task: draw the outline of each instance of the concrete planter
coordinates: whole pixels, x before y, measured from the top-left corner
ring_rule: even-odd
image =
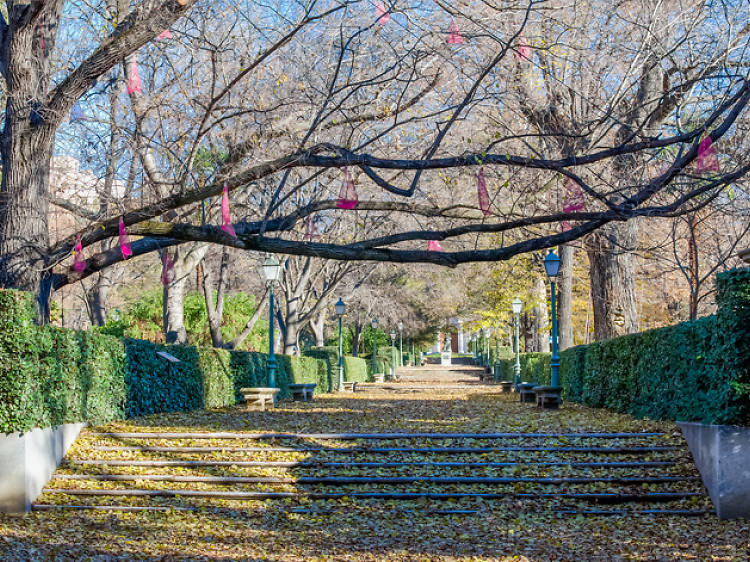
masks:
[[[36,499],[54,472],[69,448],[78,435],[84,423],[61,425],[53,428],[33,429],[25,433],[14,433],[0,436],[0,512],[21,513],[30,511],[32,502]]]
[[[678,422],[689,448],[720,519],[750,518],[750,427],[721,425],[708,425],[692,422]]]

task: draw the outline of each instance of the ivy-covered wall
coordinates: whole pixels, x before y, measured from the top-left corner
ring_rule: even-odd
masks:
[[[595,407],[603,407],[641,417],[710,423],[750,425],[750,268],[732,270],[716,276],[717,315],[675,325],[565,350],[561,355],[561,381],[566,399]]]
[[[123,339],[93,331],[81,332],[34,324],[35,313],[32,295],[18,291],[2,290],[0,294],[0,434],[83,421],[97,424],[112,420],[154,413],[229,406],[238,402],[240,388],[247,386],[267,386],[266,354],[188,346],[167,346],[141,340]],[[289,397],[288,383],[315,382],[325,392],[331,387],[325,361],[310,357],[292,357],[279,355],[277,379],[281,398]],[[165,351],[178,359],[178,363],[171,363],[158,355],[158,351]]]

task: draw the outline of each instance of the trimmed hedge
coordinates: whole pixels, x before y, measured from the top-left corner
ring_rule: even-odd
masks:
[[[238,389],[245,386],[267,386],[266,354],[187,346],[165,346],[141,340],[121,339],[94,331],[79,332],[47,326],[39,327],[34,324],[35,310],[32,295],[18,291],[2,290],[0,294],[0,434],[83,421],[98,424],[112,420],[155,413],[230,406],[239,400]],[[279,355],[277,377],[281,397],[289,397],[288,384],[292,382],[315,382],[324,390],[329,383],[326,362],[310,357],[292,357]],[[179,363],[171,363],[156,354],[164,350],[179,359]]]
[[[344,356],[344,364],[345,380],[349,381],[366,382],[371,380],[368,371],[368,365],[366,360],[362,358],[350,356]]]
[[[716,279],[718,311],[716,315],[671,326],[568,349],[561,354],[561,379],[565,398],[594,407],[603,407],[641,417],[710,423],[750,425],[750,267],[718,274]]]
[[[551,353],[541,352],[531,352],[519,354],[520,374],[522,381],[535,382],[542,385],[549,385],[551,377],[550,365]],[[514,369],[515,365],[515,357],[510,358],[501,358],[499,362],[501,367],[500,370],[500,380],[515,381]]]

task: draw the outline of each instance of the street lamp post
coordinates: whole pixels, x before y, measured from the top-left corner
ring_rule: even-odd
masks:
[[[484,329],[484,347],[487,353],[485,362],[484,366],[487,367],[487,372],[491,371],[490,370],[490,335],[491,331],[489,327]]]
[[[539,389],[544,392],[538,396],[541,398],[541,406],[544,408],[559,408],[561,387],[559,385],[559,365],[560,363],[558,351],[557,330],[556,289],[556,278],[559,272],[561,261],[551,248],[544,261],[545,271],[550,278],[551,286],[552,337],[552,354],[550,363],[551,369],[551,377],[550,386],[545,388]]]
[[[395,341],[396,335],[395,330],[392,329],[390,333],[392,353],[392,376],[395,380],[396,368],[395,345]]]
[[[493,375],[496,382],[500,380],[500,373],[499,350],[499,345],[498,330],[496,327],[495,334],[495,356],[494,371]]]
[[[552,345],[551,368],[551,387],[559,388],[559,357],[558,352],[557,329],[556,294],[556,278],[560,269],[561,261],[551,248],[544,261],[545,270],[550,279],[551,285],[551,301],[552,323]]]
[[[373,356],[372,360],[373,378],[377,373],[378,369],[377,368],[377,347],[376,336],[378,324],[377,318],[372,318],[371,322],[371,326],[373,331]]]
[[[514,368],[515,382],[516,390],[520,382],[520,360],[519,337],[519,314],[521,313],[523,304],[519,297],[516,297],[512,303],[512,311],[514,315],[514,323],[515,335],[514,339],[515,349],[515,363]]]
[[[344,376],[343,353],[342,324],[342,319],[345,312],[345,304],[340,297],[335,306],[335,311],[339,321],[339,354],[338,369],[339,387],[339,391],[343,391],[344,385]]]
[[[274,345],[274,283],[278,280],[281,268],[278,260],[272,256],[268,256],[263,265],[263,272],[267,287],[269,288],[269,348],[267,366],[267,372],[268,386],[274,389],[277,385],[276,380],[276,363]]]
[[[399,350],[400,354],[399,361],[399,365],[403,367],[403,326],[404,328],[403,322],[399,321],[398,323],[399,337],[399,343],[400,341]]]

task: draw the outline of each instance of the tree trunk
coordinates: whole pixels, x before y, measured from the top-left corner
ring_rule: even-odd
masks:
[[[163,288],[163,310],[165,341],[171,344],[187,344],[188,342],[186,329],[184,323],[184,299],[187,281],[187,276],[178,274],[175,267],[176,274],[175,280]]]
[[[352,342],[352,356],[358,357],[362,334],[363,325],[359,319],[357,319],[354,324],[354,332]]]
[[[594,323],[594,340],[599,341],[638,331],[638,327],[634,285],[635,276],[632,251],[636,246],[637,228],[632,220],[625,223],[610,223],[591,235],[587,243],[587,251],[589,256],[592,300]]]
[[[698,222],[696,213],[691,213],[686,218],[688,229],[688,263],[689,275],[690,293],[689,308],[690,320],[696,320],[698,311],[698,297],[701,283],[700,278],[698,248],[696,234]]]
[[[269,296],[269,291],[267,287],[265,292],[257,303],[256,310],[246,324],[242,332],[231,342],[227,345],[228,349],[238,349],[243,344],[245,340],[250,334],[255,325],[265,310],[265,304]]]
[[[533,316],[534,322],[533,337],[535,341],[535,351],[546,352],[550,352],[549,331],[549,319],[547,305],[547,287],[544,277],[537,277],[534,282],[533,291],[534,289],[534,301]]]
[[[106,323],[107,299],[112,283],[112,279],[114,272],[114,268],[109,268],[99,272],[94,283],[87,292],[89,313],[91,324],[95,326],[102,326]]]
[[[558,279],[559,279],[558,322],[559,351],[570,348],[573,344],[572,308],[573,306],[572,295],[572,285],[574,254],[574,247],[568,244],[560,245],[561,270]]]
[[[537,351],[535,348],[535,344],[533,336],[533,319],[530,313],[528,311],[520,315],[519,322],[520,322],[519,329],[519,336],[522,342],[523,350],[525,353]]]
[[[325,345],[325,322],[327,315],[327,310],[323,305],[314,317],[309,324],[311,330],[315,339],[316,345],[317,347],[321,347]]]

